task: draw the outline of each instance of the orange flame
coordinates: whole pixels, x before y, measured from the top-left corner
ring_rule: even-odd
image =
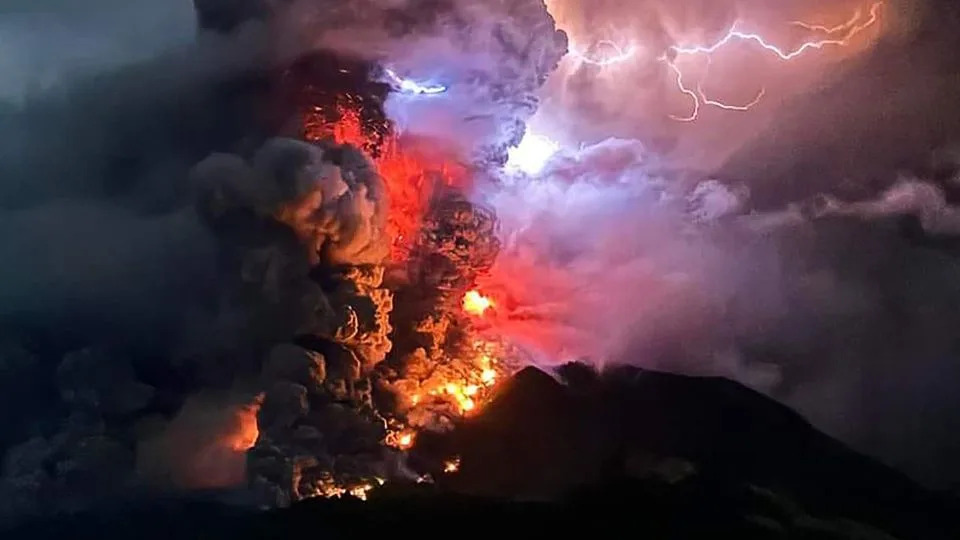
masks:
[[[494,302],[489,298],[484,296],[474,289],[465,294],[462,302],[463,308],[467,313],[477,316],[483,316],[488,309],[495,306]]]
[[[460,468],[461,462],[460,457],[456,457],[448,460],[444,463],[444,473],[450,474],[458,472]]]

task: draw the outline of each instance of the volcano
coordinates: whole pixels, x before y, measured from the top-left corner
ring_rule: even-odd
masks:
[[[759,208],[746,183],[673,168],[640,139],[558,142],[526,128],[561,87],[575,94],[578,77],[608,85],[611,68],[646,50],[604,38],[578,52],[543,0],[194,0],[199,35],[184,48],[32,97],[20,107],[0,108],[0,133],[14,142],[0,151],[2,240],[0,250],[11,262],[0,288],[0,452],[0,524],[4,538],[103,537],[269,538],[307,534],[365,538],[379,535],[568,534],[577,527],[614,534],[624,529],[658,538],[712,538],[943,539],[960,537],[956,501],[822,432],[786,404],[802,376],[864,377],[862,364],[829,365],[849,351],[884,360],[896,352],[952,359],[956,286],[913,289],[928,264],[939,281],[953,285],[959,212],[946,194],[960,176],[960,165],[938,167],[937,183],[910,177],[849,191],[780,203],[774,186]],[[656,56],[705,115],[744,112],[771,100],[733,109],[684,86],[680,62]],[[870,23],[842,23],[851,43],[861,25],[880,41],[883,1],[870,8]],[[794,27],[830,35],[840,30],[805,22]],[[854,403],[868,394],[866,384],[843,396]],[[681,55],[690,50],[663,42],[660,48]],[[696,118],[664,116],[691,126]]]
[[[411,529],[426,537],[446,537],[452,528],[475,527],[512,534],[562,534],[576,529],[610,533],[625,530],[665,538],[713,538],[720,533],[745,538],[822,538],[826,539],[957,538],[956,501],[916,485],[900,473],[859,454],[811,427],[796,413],[732,381],[713,378],[693,378],[626,368],[599,373],[584,365],[566,365],[556,378],[534,369],[522,370],[504,385],[482,413],[469,419],[449,435],[421,440],[410,459],[431,462],[430,453],[459,456],[457,470],[436,470],[436,483],[383,486],[365,502],[355,499],[309,499],[284,510],[257,512],[203,498],[116,503],[95,511],[22,525],[7,532],[4,538],[98,538],[106,531],[121,537],[273,538],[286,535],[323,534],[346,538],[369,538]]]

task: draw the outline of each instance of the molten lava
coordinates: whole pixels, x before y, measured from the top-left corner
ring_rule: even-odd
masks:
[[[491,267],[500,247],[495,213],[471,203],[464,196],[469,186],[469,171],[454,158],[406,136],[401,139],[387,121],[369,113],[360,97],[338,96],[334,107],[312,106],[304,120],[304,137],[310,141],[330,140],[364,149],[383,182],[387,202],[384,230],[391,243],[390,258],[385,262],[397,277],[388,283],[395,303],[412,311],[393,310],[392,350],[372,374],[373,385],[392,395],[392,404],[374,412],[385,422],[386,433],[382,443],[402,453],[415,446],[420,430],[448,430],[464,417],[478,412],[491,397],[496,383],[513,371],[510,352],[497,339],[479,334],[477,317],[490,316],[496,302],[471,288],[479,275]],[[312,479],[313,496],[336,497],[351,495],[363,500],[377,484],[371,476],[332,475],[327,479]],[[447,473],[455,472],[459,467],[459,459],[441,465]]]
[[[461,462],[459,457],[456,457],[449,460],[444,463],[444,472],[448,474],[455,473],[459,471]]]
[[[483,316],[488,309],[494,306],[494,302],[489,298],[484,296],[474,289],[465,294],[462,302],[464,311],[472,315],[479,316]]]

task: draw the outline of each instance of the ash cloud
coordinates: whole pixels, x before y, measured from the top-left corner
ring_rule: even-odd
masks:
[[[566,36],[557,30],[541,0],[525,0],[517,2],[454,0],[371,0],[344,2],[325,0],[294,0],[277,11],[281,26],[290,30],[286,45],[289,49],[322,48],[375,61],[402,76],[424,83],[448,87],[446,92],[426,99],[393,94],[384,107],[400,130],[409,135],[427,138],[468,160],[489,165],[505,162],[507,148],[518,143],[523,134],[525,121],[533,115],[538,103],[536,92],[566,52]]]
[[[263,65],[256,32],[237,38],[210,38],[194,44],[196,31],[191,4],[103,2],[74,5],[5,4],[0,17],[0,58],[13,84],[0,84],[0,225],[0,253],[3,257],[0,313],[2,422],[9,427],[0,438],[3,476],[0,485],[0,521],[35,513],[44,508],[77,508],[135,487],[133,445],[144,418],[173,416],[192,383],[179,377],[170,356],[183,349],[185,325],[209,326],[218,291],[218,250],[215,239],[196,213],[189,170],[215,148],[236,143],[233,128],[214,121],[221,112],[213,91],[226,79]]]
[[[45,0],[41,2],[26,0],[9,0],[0,9],[0,69],[4,74],[0,87],[0,101],[22,103],[30,94],[55,88],[83,76],[151,58],[166,50],[188,44],[195,34],[194,15],[190,0],[176,0],[164,2],[111,0],[93,0],[80,3],[67,0]]]
[[[583,357],[600,364],[630,363],[657,370],[732,377],[798,408],[822,429],[927,481],[943,485],[957,476],[950,451],[960,443],[952,434],[960,419],[949,381],[956,364],[960,293],[956,281],[960,240],[953,236],[958,208],[945,202],[943,190],[930,180],[904,179],[883,193],[851,203],[826,196],[768,211],[757,207],[746,184],[656,173],[658,163],[636,142],[610,140],[571,157],[556,157],[538,180],[521,179],[490,197],[502,220],[505,246],[495,267],[480,285],[500,302],[490,324],[529,350],[536,362],[549,364]]]
[[[909,54],[901,51],[924,34],[917,30],[926,18],[939,16],[926,0],[883,1],[879,21],[846,46],[814,50],[787,63],[750,45],[735,43],[714,54],[708,63],[702,55],[681,58],[686,85],[693,87],[700,80],[709,96],[733,104],[747,104],[764,88],[766,97],[748,113],[736,113],[705,106],[695,123],[676,122],[671,116],[686,117],[692,109],[692,100],[677,89],[676,76],[660,58],[673,46],[714,43],[737,21],[743,31],[760,33],[769,41],[790,49],[811,35],[790,23],[799,19],[829,26],[848,20],[857,9],[866,14],[873,2],[762,2],[747,0],[665,2],[653,0],[638,3],[612,0],[592,4],[570,0],[555,0],[550,3],[559,23],[581,53],[599,56],[610,53],[600,40],[637,45],[631,61],[604,68],[583,64],[570,57],[552,77],[544,94],[544,106],[532,125],[539,131],[576,144],[597,142],[609,136],[638,139],[678,167],[713,171],[737,157],[744,167],[761,168],[752,147],[762,143],[785,128],[790,131],[830,124],[827,120],[869,101],[880,100],[880,89],[870,83],[883,76],[891,85],[893,72],[929,82],[934,75],[921,66],[880,66],[883,57]],[[825,104],[808,96],[844,82],[860,81],[861,88],[847,92],[845,101]],[[786,141],[777,148],[781,157],[790,144]],[[949,51],[950,43],[942,42],[940,51]],[[823,116],[811,123],[808,113]],[[863,68],[873,58],[876,66]]]
[[[609,361],[638,362],[653,369],[730,375],[799,409],[821,428],[933,485],[950,487],[960,475],[952,457],[959,446],[957,404],[949,383],[956,371],[957,269],[955,148],[960,112],[955,105],[957,8],[947,2],[885,2],[882,28],[859,45],[785,66],[750,57],[721,59],[744,76],[726,72],[719,58],[711,68],[711,92],[723,97],[738,96],[734,82],[769,83],[766,99],[753,111],[738,113],[706,110],[698,121],[683,125],[666,119],[677,91],[653,63],[606,69],[584,66],[572,73],[559,69],[544,91],[544,106],[532,123],[536,131],[570,144],[589,143],[586,153],[552,161],[540,185],[522,184],[492,197],[505,226],[507,248],[488,286],[517,295],[500,308],[506,330],[546,350],[548,359],[587,352]],[[743,2],[714,3],[706,10],[693,3],[648,3],[645,10],[613,2],[577,6],[575,2],[553,2],[553,12],[576,44],[588,30],[590,39],[616,39],[642,35],[660,51],[665,44],[715,38],[737,17],[765,28],[817,14],[834,14],[822,21],[845,20],[856,3],[780,4],[760,10]],[[599,142],[611,135],[638,142]]]

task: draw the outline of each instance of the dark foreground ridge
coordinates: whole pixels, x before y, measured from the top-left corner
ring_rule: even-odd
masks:
[[[387,534],[434,538],[483,535],[566,534],[575,529],[649,535],[653,538],[717,538],[719,534],[733,534],[735,538],[898,539],[960,539],[955,502],[925,490],[897,472],[856,453],[812,428],[805,420],[776,402],[731,381],[651,373],[631,368],[614,370],[601,376],[579,365],[561,369],[562,383],[539,371],[525,370],[509,381],[485,411],[445,437],[422,437],[411,459],[414,464],[437,462],[444,456],[460,456],[460,472],[449,474],[435,471],[436,484],[388,485],[372,493],[369,501],[311,499],[287,509],[263,512],[208,501],[162,500],[23,524],[4,534],[2,538],[286,538],[307,535],[334,538],[373,538]]]

